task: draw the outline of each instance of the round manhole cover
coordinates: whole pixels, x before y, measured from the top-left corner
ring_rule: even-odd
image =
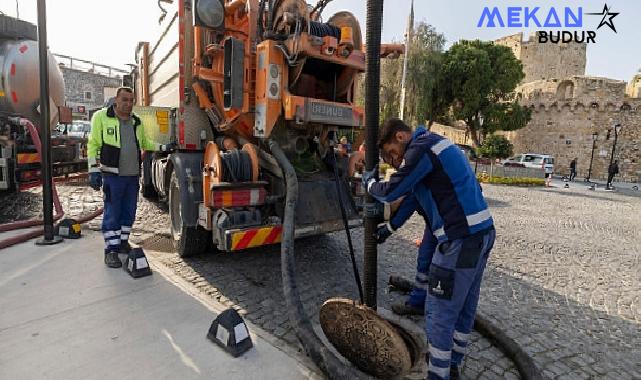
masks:
[[[325,301],[320,310],[320,324],[327,338],[341,354],[362,370],[379,378],[398,378],[409,372],[411,368],[411,356],[407,346],[399,332],[388,322],[371,309],[348,299],[336,298]]]

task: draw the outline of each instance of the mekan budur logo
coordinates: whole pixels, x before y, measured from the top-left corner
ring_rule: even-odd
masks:
[[[615,12],[605,3],[602,12],[584,13],[583,7],[566,7],[560,8],[552,7],[545,9],[538,7],[528,7],[510,6],[503,10],[496,7],[484,7],[476,27],[497,28],[527,28],[531,27],[544,28],[561,28],[570,30],[538,30],[539,43],[556,42],[596,43],[597,31],[607,25],[615,34],[617,32],[613,19],[621,13]],[[601,20],[595,30],[585,30],[584,15],[591,16],[600,16]]]

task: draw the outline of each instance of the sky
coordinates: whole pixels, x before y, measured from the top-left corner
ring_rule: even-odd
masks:
[[[53,52],[123,68],[129,63],[134,63],[135,45],[140,41],[154,41],[160,14],[156,0],[47,0],[47,23],[49,46]],[[553,0],[415,0],[415,20],[427,22],[444,34],[449,46],[460,39],[476,39],[491,40],[507,35],[530,31],[524,28],[477,28],[478,24],[484,6],[497,7],[505,12],[506,6],[541,7],[541,11],[554,7],[560,9],[566,6],[575,8],[582,6],[585,13],[602,11],[604,4],[603,0]],[[617,34],[605,26],[597,31],[597,43],[588,45],[586,74],[628,81],[641,69],[641,28],[638,24],[641,19],[641,0],[606,0],[611,12],[620,12],[613,20]],[[388,0],[384,2],[383,42],[402,41],[411,0]],[[33,22],[37,21],[36,0],[0,0],[0,11],[11,16],[16,16],[16,3],[19,7],[20,18]],[[363,30],[365,29],[366,0],[334,0],[326,8],[324,14],[326,19],[339,10],[349,10],[359,19]],[[584,24],[591,29],[595,29],[602,17],[584,15]]]

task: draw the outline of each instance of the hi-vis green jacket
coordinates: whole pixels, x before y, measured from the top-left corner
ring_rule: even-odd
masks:
[[[112,105],[111,107],[102,109],[93,115],[91,123],[91,131],[88,140],[87,154],[88,158],[89,172],[106,172],[114,174],[118,174],[119,170],[120,144],[120,122],[115,113]],[[156,144],[146,138],[143,125],[140,118],[136,115],[132,113],[133,124],[136,137],[137,151],[144,150],[152,151],[157,150]],[[97,158],[98,153],[100,153],[100,158],[98,162]],[[140,162],[140,153],[138,157]]]

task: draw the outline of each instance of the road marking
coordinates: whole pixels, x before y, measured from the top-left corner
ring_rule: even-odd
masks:
[[[174,341],[172,336],[167,330],[163,329],[162,332],[166,337],[169,341],[172,347],[178,354],[183,364],[188,367],[195,371],[196,373],[201,374],[200,370],[191,358],[186,354],[184,352]]]

